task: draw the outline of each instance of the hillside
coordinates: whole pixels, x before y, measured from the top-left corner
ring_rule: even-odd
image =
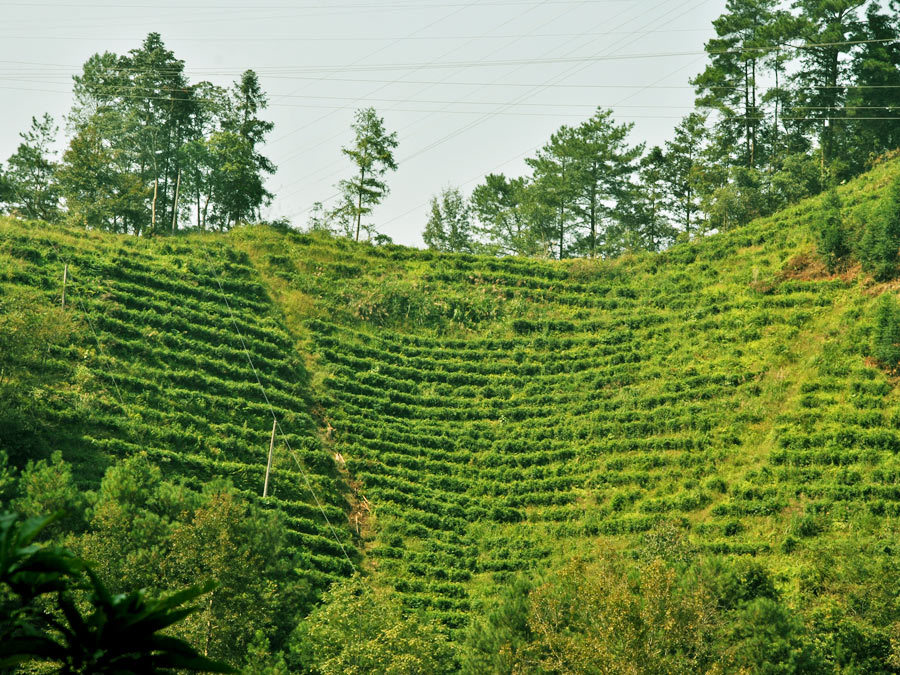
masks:
[[[895,552],[900,505],[900,406],[894,380],[867,360],[875,297],[885,290],[857,272],[829,276],[816,255],[810,228],[822,207],[816,198],[744,228],[677,245],[666,252],[617,259],[549,261],[436,253],[260,227],[166,239],[118,237],[7,219],[0,221],[0,288],[31,287],[57,302],[65,263],[69,269],[68,305],[83,326],[72,345],[54,350],[48,366],[65,375],[45,404],[52,413],[27,443],[12,430],[0,437],[15,460],[61,448],[82,487],[94,486],[110,462],[143,449],[169,473],[198,486],[214,477],[228,477],[248,499],[283,513],[306,564],[303,571],[318,590],[359,567],[452,629],[464,627],[479,607],[516,573],[553,568],[572,556],[633,549],[667,522],[685,533],[695,551],[758,558],[775,572],[786,598],[814,603],[865,597],[867,579]],[[900,167],[895,160],[840,188],[847,223],[860,223]],[[272,497],[260,498],[272,421],[269,403],[284,431],[277,443]],[[842,566],[844,553],[862,553],[870,568],[849,570]]]

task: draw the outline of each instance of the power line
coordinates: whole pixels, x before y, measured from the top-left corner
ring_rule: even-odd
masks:
[[[498,111],[494,111],[493,113],[489,113],[459,129],[452,132],[405,158],[401,161],[406,161],[422,154],[442,143],[472,128],[476,125],[498,113]],[[541,91],[544,85],[539,85],[516,99],[517,101],[521,101],[528,96]],[[572,69],[556,77],[555,81],[558,82],[564,77],[570,76]],[[322,201],[329,201],[339,195],[339,193],[334,193]],[[304,213],[309,212],[312,207],[309,207],[299,213]],[[551,79],[544,84],[552,84],[555,80]],[[508,109],[508,105],[497,110],[504,110]],[[651,23],[645,23],[642,29],[647,27]],[[676,10],[669,10],[663,17],[670,13]],[[621,24],[622,26],[627,25],[626,21]],[[609,48],[615,48],[615,43]],[[690,8],[682,13],[683,14],[690,10]],[[584,67],[575,71],[576,72],[584,68]]]
[[[414,9],[438,9],[453,7],[469,6],[469,3],[457,2],[443,2],[432,4],[415,1],[407,3],[392,3],[388,4],[378,3],[329,3],[314,5],[284,4],[280,5],[245,5],[241,7],[223,6],[219,4],[197,5],[126,4],[77,3],[26,2],[3,2],[7,6],[38,7],[53,7],[82,9],[86,8],[115,9],[151,9],[155,10],[174,9],[207,9],[218,12],[224,9],[235,9],[256,11],[261,10],[357,9],[369,8],[374,10],[395,9],[405,10]],[[605,4],[630,2],[634,0],[479,0],[479,4],[483,6],[573,5],[577,4]]]
[[[490,34],[506,26],[516,20],[534,11],[538,7],[532,7],[524,13],[511,18],[506,19],[497,25],[490,31],[486,34]],[[449,50],[443,52],[443,54],[431,61],[437,63],[441,59],[469,45],[473,40],[469,39],[464,43]],[[384,83],[368,92],[365,96],[371,96],[387,88],[391,84],[402,83],[403,80],[393,79],[395,80]],[[328,117],[323,115],[322,117],[300,126],[294,131],[298,131],[311,126]],[[319,147],[325,143],[335,139],[344,132],[333,135],[327,139],[323,139],[314,145],[313,148]],[[296,149],[289,155],[287,159],[291,159],[308,150],[308,145],[306,148]],[[566,10],[563,10],[550,21],[551,24],[564,14]],[[504,47],[514,44],[519,41],[519,37],[507,42]],[[429,89],[431,85],[427,85],[419,88],[418,93],[421,93]],[[435,23],[432,23],[417,32],[431,27]],[[502,48],[498,47],[491,54],[498,52]],[[453,75],[445,76],[444,80]],[[418,33],[412,33],[413,36]],[[284,136],[279,137],[284,139]]]
[[[299,183],[306,180],[309,177],[316,174],[311,173],[311,174],[306,175],[295,181],[293,181],[294,184]],[[330,201],[336,197],[339,196],[339,193],[335,193],[322,200],[326,202]],[[327,177],[331,178],[336,176],[341,172],[339,171],[335,172],[333,172]],[[445,112],[446,110],[442,111],[434,111],[427,115],[425,119],[438,112]],[[554,22],[560,18],[559,14],[552,19],[550,23]],[[414,124],[412,125],[408,125],[407,129],[402,129],[399,131],[403,132],[415,125]],[[338,162],[336,161],[329,164],[329,168],[331,166],[335,166]],[[294,192],[289,193],[288,197],[297,192],[297,190],[292,191]],[[622,26],[627,25],[627,21],[618,25]],[[308,212],[312,207],[310,207],[303,211],[304,212]],[[385,87],[381,87],[377,90],[375,91],[381,91],[379,90],[383,89],[388,85],[385,85]],[[336,135],[331,138],[333,138],[343,134],[336,134]],[[624,12],[622,12],[617,16],[620,16],[624,14]],[[315,146],[312,147],[319,147],[317,146],[322,144],[320,143]],[[289,156],[291,157],[295,156],[296,153]],[[487,86],[491,86],[491,84],[487,84],[489,85],[484,85]],[[495,78],[495,83],[498,78]],[[420,122],[423,120],[420,120],[416,122]],[[550,25],[548,24],[544,23],[546,24],[544,25]],[[400,81],[395,81],[398,82]]]
[[[287,161],[311,149],[314,149],[343,135],[343,131],[340,132],[320,141],[312,146],[305,146],[304,148],[296,149],[281,161]],[[378,87],[368,92],[366,96],[371,96],[387,88],[391,84],[402,84],[405,80],[395,79],[384,83]],[[491,32],[498,30],[530,13],[534,7],[523,14],[508,19],[495,26]],[[467,46],[471,41],[471,39],[462,45],[444,52],[435,62],[444,57],[458,50]],[[504,45],[493,50],[490,54],[493,54],[519,41],[519,37],[509,41]],[[567,12],[564,10],[553,17],[549,22],[545,20],[542,25],[551,25]],[[420,87],[417,93],[422,93],[427,90],[433,85],[427,84],[426,86]],[[324,118],[322,117],[312,123],[304,125],[298,128],[306,128]],[[414,125],[409,125],[398,132],[404,133]],[[453,73],[444,77],[444,80],[452,77]],[[328,166],[334,166],[337,162],[333,162]],[[306,180],[305,176],[299,180]],[[423,120],[430,116],[429,113]]]
[[[287,77],[293,74],[313,73],[364,72],[388,70],[478,68],[502,67],[517,65],[538,65],[613,61],[656,58],[670,58],[683,56],[739,54],[750,51],[775,51],[783,49],[810,49],[833,46],[897,42],[900,38],[875,39],[819,43],[790,44],[753,47],[745,47],[723,50],[695,50],[622,54],[610,54],[586,56],[553,57],[534,59],[512,59],[492,61],[422,62],[371,64],[362,65],[356,64],[298,67],[292,66],[254,67],[250,68],[259,74],[271,77]],[[149,72],[161,74],[177,74],[232,75],[239,74],[248,69],[197,68],[155,69],[117,66],[118,70],[129,72]],[[57,64],[41,64],[31,63],[31,65],[43,65],[61,68],[77,69],[77,66],[64,66]],[[4,61],[8,63],[27,63],[12,61]]]
[[[263,42],[267,43],[276,42],[342,42],[423,41],[475,40],[528,39],[551,39],[582,37],[599,37],[613,35],[635,35],[638,31],[602,31],[583,34],[579,33],[553,33],[501,34],[451,35],[419,36],[383,36],[377,37],[338,35],[325,36],[319,35],[270,36],[262,37],[188,37],[166,36],[169,42],[178,42],[182,40],[193,42]],[[42,35],[14,35],[6,36],[0,35],[0,39],[33,40],[47,39],[54,40],[76,40],[97,41],[97,36],[65,36],[40,34]],[[710,32],[707,28],[689,28],[687,29],[662,29],[651,32],[673,33],[678,32]],[[132,37],[104,37],[104,40],[133,41]]]

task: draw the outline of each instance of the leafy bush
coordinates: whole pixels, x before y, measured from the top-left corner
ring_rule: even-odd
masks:
[[[386,591],[373,588],[370,582],[357,576],[335,586],[323,596],[322,603],[298,627],[291,639],[290,648],[292,665],[299,670],[326,675],[360,675],[372,673],[394,673],[398,675],[414,675],[418,673],[449,673],[458,671],[454,649],[435,623],[413,615],[405,615],[399,602]]]
[[[111,593],[84,561],[62,548],[38,545],[34,539],[59,516],[36,517],[24,520],[16,513],[0,514],[0,626],[0,670],[29,663],[40,668],[53,667],[64,673],[145,673],[178,670],[228,673],[236,671],[224,664],[207,659],[183,640],[158,633],[178,623],[196,611],[197,607],[183,607],[187,603],[212,590],[214,584],[199,586],[158,598],[151,597],[144,591],[116,595]],[[74,593],[86,584],[89,590],[87,602],[75,602]],[[47,612],[44,604],[52,593],[55,600],[54,613]]]
[[[896,369],[900,363],[900,308],[893,294],[885,293],[879,298],[876,308],[875,323],[873,337],[872,355],[879,364],[890,370]]]
[[[848,234],[845,228],[841,211],[842,207],[840,198],[835,189],[827,191],[823,201],[823,209],[815,229],[818,251],[825,261],[829,272],[834,273],[851,252],[848,239]]]
[[[860,243],[860,258],[864,270],[871,274],[877,281],[884,281],[894,278],[900,258],[900,211],[900,178],[895,178],[889,188],[888,192],[876,210],[871,214]]]

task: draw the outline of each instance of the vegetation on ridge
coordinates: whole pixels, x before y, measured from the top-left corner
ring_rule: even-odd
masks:
[[[237,228],[227,234],[138,239],[11,219],[0,220],[2,338],[15,348],[3,356],[0,441],[9,458],[0,474],[1,499],[25,515],[69,510],[47,535],[96,563],[98,577],[115,592],[179,587],[213,577],[221,584],[190,619],[172,629],[202,654],[254,672],[315,671],[603,672],[631,662],[637,672],[896,672],[898,666],[897,523],[900,500],[900,409],[894,385],[897,316],[889,301],[895,282],[877,280],[855,262],[876,217],[893,215],[896,159],[836,190],[735,230],[679,244],[661,253],[556,261],[419,251],[262,226]],[[849,250],[832,273],[817,248],[821,223],[842,228]],[[261,497],[273,411],[279,421],[271,496]],[[36,314],[54,322],[50,345],[27,339]],[[68,265],[65,307],[60,307],[64,265]]]

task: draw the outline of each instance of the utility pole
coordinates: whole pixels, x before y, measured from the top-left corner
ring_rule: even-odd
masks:
[[[274,443],[277,424],[277,419],[273,419],[273,426],[271,436],[264,484],[263,495],[264,499],[267,496],[269,480],[273,456]]]
[[[177,175],[174,198],[173,206],[172,225],[172,233],[174,234],[177,229],[177,214],[179,193],[180,185],[181,169],[179,168]]]
[[[158,188],[158,177],[154,183],[154,189],[152,202],[151,209],[151,228],[155,235],[156,212],[156,207]]]
[[[65,262],[64,269],[62,289],[61,307],[64,309],[65,307],[65,298],[67,282],[67,278],[68,264]]]

